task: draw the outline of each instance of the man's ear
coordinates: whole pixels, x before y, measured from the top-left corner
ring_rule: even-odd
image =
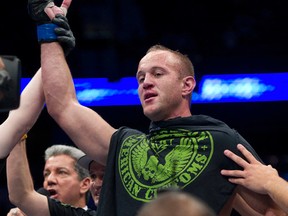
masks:
[[[81,189],[80,188],[81,192],[81,193],[85,194],[88,190],[89,191],[92,181],[90,177],[88,177],[84,178],[81,182],[81,187],[80,185]]]
[[[193,91],[196,85],[196,82],[193,76],[185,76],[187,77],[183,78],[183,87],[182,92],[183,96],[186,96],[192,94]]]

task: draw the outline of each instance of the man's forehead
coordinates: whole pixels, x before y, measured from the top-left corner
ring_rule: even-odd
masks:
[[[70,156],[66,155],[65,155],[61,154],[63,155],[58,155],[52,156],[47,159],[46,164],[68,164],[73,165],[75,163],[75,159]]]
[[[96,162],[97,161],[92,161],[89,166],[89,170],[90,172],[95,171],[104,171],[105,170],[105,166],[103,166],[103,165]]]

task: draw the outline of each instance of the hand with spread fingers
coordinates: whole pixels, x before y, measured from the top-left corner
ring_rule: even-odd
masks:
[[[73,0],[63,0],[63,1],[60,7],[59,7],[54,4],[53,0],[28,0],[28,5],[27,10],[28,8],[28,13],[33,20],[38,24],[50,23],[52,18],[54,18],[56,14],[63,14],[65,17],[68,9],[72,1]]]
[[[54,3],[52,4],[47,5],[44,10],[45,10],[45,12],[50,19],[51,21],[57,14],[61,14],[65,16],[67,15],[68,8],[70,7],[72,0],[63,0],[63,2],[62,2],[60,7],[56,6]]]
[[[241,185],[257,193],[262,194],[267,194],[284,210],[288,213],[288,185],[287,181],[280,177],[277,170],[270,165],[265,165],[260,162],[242,145],[238,143],[237,147],[241,153],[245,156],[246,160],[238,156],[229,150],[225,150],[224,154],[244,169],[242,170],[221,170],[221,174],[229,177],[229,181],[235,184]]]

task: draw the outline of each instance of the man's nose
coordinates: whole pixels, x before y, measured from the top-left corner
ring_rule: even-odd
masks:
[[[55,183],[56,181],[56,176],[52,173],[50,173],[46,178],[46,180],[48,184]]]
[[[147,74],[144,79],[143,84],[143,88],[145,89],[150,87],[153,86],[153,81],[151,75],[149,75]]]

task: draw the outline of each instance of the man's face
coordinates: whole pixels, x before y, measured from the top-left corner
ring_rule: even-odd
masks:
[[[178,60],[175,57],[175,55],[167,51],[153,51],[144,56],[141,60],[138,67],[137,77],[138,85],[138,92],[143,109],[144,114],[149,118],[154,121],[165,120],[176,117],[181,116],[181,110],[183,107],[183,96],[182,98],[183,81],[180,77],[180,68]]]
[[[97,206],[99,202],[99,199],[102,186],[103,179],[105,171],[105,166],[102,165],[94,161],[90,164],[89,169],[90,176],[92,180],[90,188],[90,191],[95,204]]]
[[[50,192],[51,196],[50,197],[58,200],[64,203],[76,206],[80,206],[78,205],[81,195],[81,182],[77,173],[75,170],[75,163],[74,159],[69,156],[65,155],[56,155],[58,156],[53,156],[48,159],[45,164],[44,171],[43,173],[44,177],[43,187]]]

